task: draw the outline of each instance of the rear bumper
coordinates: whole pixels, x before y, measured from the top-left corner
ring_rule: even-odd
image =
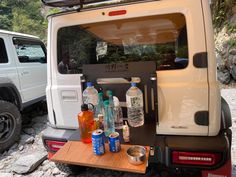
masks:
[[[223,134],[215,137],[198,137],[176,136],[155,136],[155,140],[154,144],[150,144],[154,150],[154,155],[150,154],[149,159],[149,164],[154,164],[158,165],[162,169],[168,169],[172,175],[172,173],[179,173],[188,172],[192,172],[200,174],[204,177],[214,177],[218,175],[220,177],[232,177],[228,175],[231,174],[231,156],[230,152],[231,148],[230,141],[230,135]],[[221,158],[220,162],[213,166],[207,166],[201,165],[198,166],[194,165],[176,165],[172,163],[172,155],[171,155],[173,151],[196,152],[214,152],[222,154],[222,158]],[[50,158],[55,152],[49,150],[45,142],[48,140],[65,142],[69,140],[78,140],[79,135],[75,135],[79,132],[75,130],[58,129],[49,127],[43,132],[42,140],[43,138],[43,143],[45,147],[49,153]]]

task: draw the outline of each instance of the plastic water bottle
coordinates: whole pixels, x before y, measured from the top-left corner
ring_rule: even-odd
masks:
[[[99,93],[98,94],[98,106],[97,104],[96,112],[97,118],[99,122],[99,129],[102,129],[103,131],[104,127],[104,118],[105,112],[103,102],[103,93],[101,92]]]
[[[104,101],[105,113],[104,124],[104,128],[105,136],[109,136],[111,133],[115,132],[115,128],[114,121],[113,111],[110,106],[109,104],[109,100],[105,100],[107,101]]]
[[[83,92],[83,100],[84,104],[92,104],[94,107],[94,113],[96,113],[96,108],[98,104],[98,91],[93,87],[91,82],[87,82],[87,87]]]
[[[115,129],[122,129],[123,127],[123,117],[122,108],[120,107],[119,100],[117,97],[113,96],[114,106],[114,115],[115,125]]]
[[[128,122],[130,126],[134,127],[138,127],[143,125],[144,124],[144,120],[143,103],[143,96],[142,92],[136,85],[136,83],[131,83],[131,87],[130,88],[126,93],[126,98],[127,110]]]

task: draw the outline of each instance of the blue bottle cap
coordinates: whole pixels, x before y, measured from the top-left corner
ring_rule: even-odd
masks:
[[[87,87],[91,87],[92,86],[92,82],[88,82],[86,83]]]
[[[131,85],[132,87],[136,87],[136,83],[133,83],[132,81]]]

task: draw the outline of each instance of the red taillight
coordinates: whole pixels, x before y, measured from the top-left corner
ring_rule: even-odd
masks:
[[[63,145],[67,142],[56,141],[46,140],[46,144],[50,151],[54,151],[55,152],[59,150],[59,149],[63,147]]]
[[[195,165],[199,165],[212,166],[218,163],[221,159],[221,154],[217,153],[210,153],[192,152],[185,152],[173,151],[172,154],[172,163],[175,164]]]
[[[107,14],[110,16],[116,16],[120,15],[124,15],[128,12],[125,10],[119,10],[117,11],[111,11]]]

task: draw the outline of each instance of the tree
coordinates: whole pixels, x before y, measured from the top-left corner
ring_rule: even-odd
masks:
[[[42,39],[44,40],[46,39],[46,35],[47,23],[44,16],[43,16],[41,12],[42,4],[40,0],[34,0],[36,1],[28,0],[3,0],[1,1],[0,2],[0,10],[3,9],[11,9],[7,11],[6,10],[1,12],[4,14],[0,16],[0,28],[4,29],[11,30],[18,32],[26,33],[38,36]]]

